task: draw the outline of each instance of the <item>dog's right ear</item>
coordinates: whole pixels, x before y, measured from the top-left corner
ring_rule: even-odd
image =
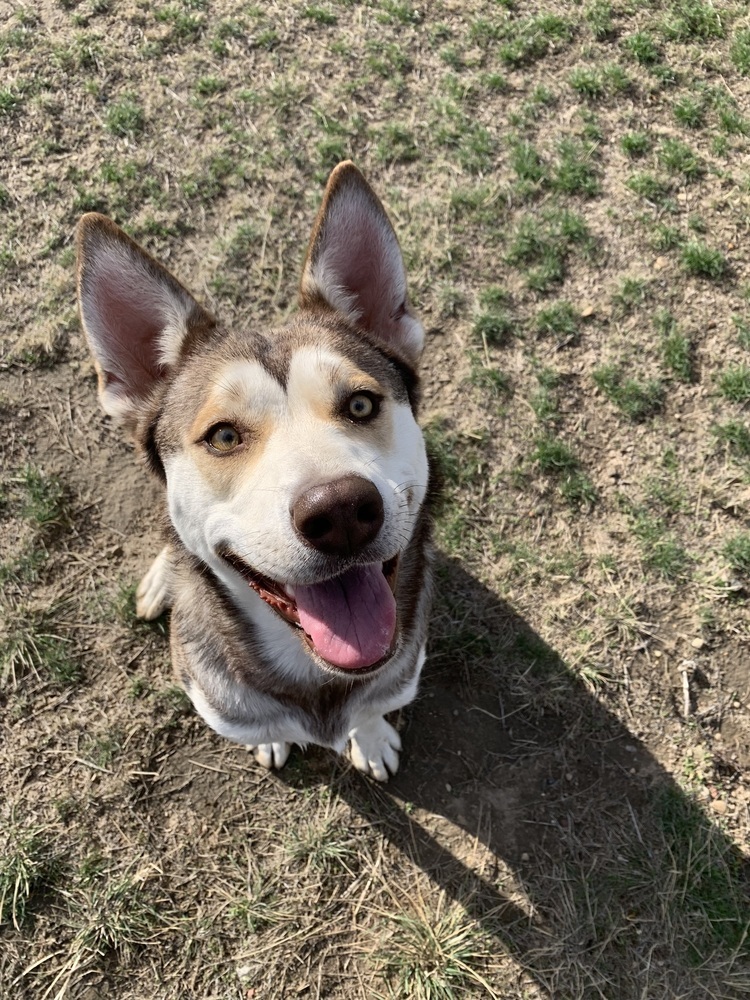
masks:
[[[174,277],[110,220],[97,213],[89,213],[81,219],[76,232],[77,255],[78,297],[82,325],[96,364],[99,380],[99,398],[104,411],[131,428],[136,424],[143,403],[176,364],[188,344],[215,326],[215,321]]]

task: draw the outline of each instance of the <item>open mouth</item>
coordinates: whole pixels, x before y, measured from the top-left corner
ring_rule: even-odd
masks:
[[[365,673],[377,667],[392,654],[396,629],[396,604],[394,596],[398,566],[398,555],[383,563],[356,566],[340,575],[317,584],[285,587],[257,572],[233,552],[223,549],[219,554],[277,614],[292,626],[300,630],[309,649],[326,664],[343,671]]]

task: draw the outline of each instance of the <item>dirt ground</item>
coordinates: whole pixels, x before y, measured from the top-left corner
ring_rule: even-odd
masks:
[[[540,5],[531,0],[287,2],[0,2],[0,550],[0,996],[15,1000],[354,998],[737,998],[750,995],[750,253],[750,19],[741,0],[598,0]],[[439,582],[421,695],[398,721],[404,745],[401,770],[386,787],[363,779],[346,760],[313,748],[273,775],[203,725],[171,678],[165,620],[148,627],[133,616],[133,589],[160,545],[157,485],[95,401],[95,379],[75,314],[72,237],[77,217],[91,209],[110,215],[181,278],[225,323],[250,328],[282,322],[292,312],[305,244],[329,168],[351,156],[386,203],[404,249],[413,300],[428,326],[422,419],[446,485],[436,525]]]

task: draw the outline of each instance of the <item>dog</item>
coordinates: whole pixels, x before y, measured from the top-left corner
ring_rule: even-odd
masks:
[[[165,490],[169,526],[165,545],[138,586],[136,612],[152,620],[171,607],[170,642],[174,673],[203,720],[220,735],[250,747],[261,766],[282,768],[293,745],[317,744],[343,753],[349,743],[353,766],[380,782],[397,771],[401,746],[397,731],[384,717],[414,700],[424,659],[431,584],[430,508],[432,481],[424,440],[416,418],[419,393],[417,370],[425,330],[409,304],[403,259],[395,232],[380,201],[353,162],[340,163],[330,175],[303,264],[296,314],[284,327],[233,332],[221,326],[176,278],[104,215],[83,215],[76,233],[78,302],[83,330],[94,359],[102,409],[129,432]]]

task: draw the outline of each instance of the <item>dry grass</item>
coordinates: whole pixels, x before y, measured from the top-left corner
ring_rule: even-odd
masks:
[[[6,6],[0,19],[0,137],[6,169],[0,179],[0,413],[6,430],[0,441],[0,834],[0,994],[10,997],[235,998],[483,997],[542,998],[742,997],[750,992],[747,845],[750,828],[747,545],[743,526],[750,514],[748,396],[750,142],[747,10],[739,0],[650,2],[413,4],[405,0],[249,4],[238,0],[173,0],[165,3],[50,0]],[[104,210],[159,256],[227,322],[248,326],[284,320],[291,310],[306,238],[328,169],[346,155],[358,161],[386,202],[402,241],[414,299],[431,330],[425,361],[425,421],[445,479],[438,594],[423,696],[403,717],[404,768],[387,792],[371,786],[323,751],[295,754],[279,777],[260,773],[249,755],[209,734],[171,682],[165,631],[133,622],[132,587],[159,543],[155,487],[134,471],[132,454],[95,408],[94,376],[75,320],[71,233],[81,211]]]

